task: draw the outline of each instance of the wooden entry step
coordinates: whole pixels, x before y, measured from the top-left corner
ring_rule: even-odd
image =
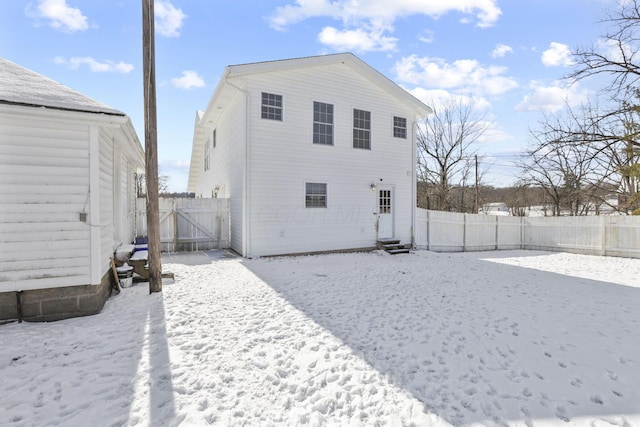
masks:
[[[399,239],[381,239],[377,241],[377,245],[378,249],[381,249],[391,254],[395,254],[408,253],[410,252],[410,246],[402,244]]]

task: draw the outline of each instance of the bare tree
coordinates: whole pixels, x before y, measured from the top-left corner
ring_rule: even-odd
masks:
[[[453,190],[456,185],[459,189],[460,202],[458,211],[464,210],[465,187],[469,184],[469,179],[473,170],[475,150],[474,145],[490,125],[484,120],[484,116],[478,114],[473,104],[451,98],[447,103],[433,111],[418,128],[417,147],[418,145],[417,162],[418,180],[427,185],[419,186],[427,191],[426,198],[429,209],[452,210],[456,203],[453,199]],[[418,197],[424,199],[424,194]]]
[[[572,53],[576,64],[576,70],[568,77],[577,80],[599,75],[603,75],[612,78],[607,88],[615,98],[633,88],[637,87],[637,83],[640,78],[640,66],[637,62],[638,46],[640,42],[640,2],[636,0],[625,0],[618,3],[619,8],[602,21],[612,28],[602,36],[603,40],[596,45],[592,45],[586,48],[578,48]]]
[[[157,179],[158,183],[158,194],[164,196],[170,194],[169,187],[170,182],[171,178],[169,175],[159,174]],[[136,187],[137,197],[146,197],[147,192],[146,174],[136,174]]]
[[[531,132],[535,140],[535,144],[519,164],[523,173],[523,183],[543,188],[552,205],[551,215],[559,215],[563,213],[571,215],[583,215],[593,211],[603,200],[618,177],[616,163],[612,161],[612,152],[616,151],[617,144],[608,143],[603,146],[597,135],[603,133],[602,122],[595,123],[593,118],[597,116],[593,107],[586,105],[577,112],[568,107],[564,114],[546,115],[540,123],[538,130]]]
[[[640,63],[638,55],[640,48],[640,0],[626,0],[619,2],[617,10],[611,12],[604,21],[610,28],[598,45],[574,50],[576,69],[568,78],[579,80],[597,76],[603,76],[610,79],[605,89],[613,101],[613,106],[608,112],[591,116],[593,125],[591,129],[599,131],[591,134],[591,141],[598,141],[603,152],[609,152],[611,163],[615,165],[620,176],[619,191],[624,208],[639,210],[640,198],[638,191],[640,184],[640,168],[638,161],[640,146],[640,127],[637,123],[640,110],[638,103],[640,92],[638,85],[640,78]]]

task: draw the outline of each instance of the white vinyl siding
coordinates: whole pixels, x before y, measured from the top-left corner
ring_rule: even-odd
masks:
[[[111,137],[105,130],[100,130],[100,145],[99,150],[100,154],[99,173],[100,171],[99,182],[99,212],[100,210],[99,222],[92,221],[90,226],[99,227],[100,233],[100,254],[93,254],[93,256],[99,256],[100,265],[108,265],[109,257],[113,254],[114,246],[114,227],[116,219],[114,216],[114,171],[115,167],[114,160],[114,143]]]
[[[105,138],[113,142],[117,148],[114,152],[113,193],[113,219],[114,226],[113,245],[113,249],[121,244],[128,244],[132,243],[135,236],[135,226],[136,192],[135,181],[136,167],[133,165],[135,160],[131,158],[124,143],[124,136],[119,132]],[[114,251],[106,246],[105,247],[110,257]]]
[[[370,190],[371,182],[395,184],[395,234],[405,242],[411,242],[412,194],[412,144],[395,144],[389,127],[394,115],[412,116],[415,112],[377,86],[345,66],[336,64],[314,68],[304,68],[278,73],[266,73],[252,76],[246,82],[251,108],[248,115],[250,126],[250,154],[251,252],[253,256],[371,247],[375,245],[375,221],[376,193]],[[334,144],[331,150],[318,150],[312,144],[300,142],[313,139],[313,101],[331,99],[334,106]],[[353,104],[355,100],[371,112],[370,132],[377,137],[374,150],[355,150],[353,146]],[[275,131],[268,121],[261,119],[261,92],[266,86],[282,94],[287,103],[287,121]],[[330,193],[329,205],[324,209],[306,209],[302,190],[306,182],[326,183]]]
[[[90,250],[89,227],[78,219],[80,212],[88,210],[89,172],[88,143],[88,126],[59,120],[46,120],[17,115],[7,115],[0,113],[0,292],[88,284],[90,276]]]
[[[243,192],[246,155],[245,150],[246,113],[245,106],[245,96],[239,92],[231,101],[215,126],[215,135],[216,145],[215,154],[211,157],[210,172],[201,176],[194,191],[198,197],[214,197],[218,188],[218,197],[225,197],[230,199],[231,215],[230,223],[231,229],[231,248],[242,254],[244,232],[243,225],[244,209]],[[206,129],[204,135],[213,134],[214,129]],[[256,109],[260,117],[261,104]]]
[[[204,157],[203,161],[204,167],[204,171],[208,171],[210,167],[210,142],[208,139],[205,143],[204,150]]]
[[[101,278],[110,268],[109,258],[113,253],[116,228],[122,240],[132,236],[133,224],[129,211],[134,194],[113,192],[114,162],[113,137],[123,142],[119,157],[123,159],[119,169],[119,182],[122,187],[134,185],[133,174],[136,167],[142,167],[143,157],[141,147],[128,143],[127,136],[111,123],[102,127],[95,114],[53,111],[36,108],[0,105],[0,292],[98,284]],[[95,177],[96,192],[91,194],[91,177]],[[115,217],[113,209],[116,199],[121,209]],[[90,156],[92,141],[97,151],[96,156]],[[104,149],[98,145],[102,140],[108,143]],[[91,209],[95,198],[97,210]],[[99,200],[107,204],[97,207]],[[82,213],[86,214],[86,221],[81,220]]]

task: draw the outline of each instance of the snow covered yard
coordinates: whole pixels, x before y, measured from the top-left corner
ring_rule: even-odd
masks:
[[[248,260],[222,257],[220,252],[170,255],[164,257],[165,268],[176,273],[175,283],[165,283],[163,293],[149,296],[146,284],[134,286],[111,298],[100,315],[45,324],[12,324],[0,326],[0,426],[81,425],[210,425],[417,425],[603,425],[640,426],[640,260],[522,251],[443,254],[420,251],[409,255],[393,256],[378,252]]]

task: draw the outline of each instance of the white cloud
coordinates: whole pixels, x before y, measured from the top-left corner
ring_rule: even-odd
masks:
[[[573,106],[581,104],[588,100],[588,91],[584,89],[580,88],[578,84],[569,85],[561,82],[555,82],[547,87],[539,82],[533,81],[530,85],[531,92],[525,96],[521,102],[515,107],[516,111],[539,111],[549,113],[553,113],[562,109],[568,106]]]
[[[185,89],[198,88],[206,86],[204,80],[194,71],[188,71],[183,71],[181,77],[172,79],[171,82],[174,86],[178,88]]]
[[[55,63],[61,65],[66,65],[72,69],[77,69],[83,65],[87,65],[92,72],[112,72],[126,74],[132,71],[134,67],[132,64],[128,64],[121,61],[117,63],[112,61],[98,61],[91,57],[72,57],[68,59],[61,57],[57,57],[53,59]]]
[[[437,18],[450,12],[455,12],[474,17],[478,27],[490,27],[497,21],[502,13],[495,0],[459,0],[437,1],[413,0],[395,0],[391,2],[385,0],[293,0],[293,2],[276,8],[275,12],[269,19],[271,27],[278,30],[284,30],[290,25],[315,17],[328,17],[342,22],[344,29],[338,30],[332,27],[325,28],[319,36],[320,41],[327,40],[330,46],[341,47],[355,39],[362,40],[357,44],[363,51],[365,46],[372,46],[372,50],[393,50],[397,40],[384,34],[394,32],[393,24],[397,18],[414,15],[425,15],[433,18]],[[432,36],[427,36],[426,40],[432,40]],[[421,40],[426,39],[421,35]]]
[[[618,41],[609,39],[605,40],[598,40],[597,46],[604,55],[611,60],[619,62],[625,62],[625,58],[631,58],[634,53],[633,48],[629,44],[625,43],[618,44],[620,43]]]
[[[478,27],[491,27],[499,18],[502,13],[497,4],[497,0],[458,0],[436,1],[414,0],[396,0],[392,2],[385,0],[295,0],[292,4],[278,7],[275,13],[270,19],[272,27],[279,29],[283,29],[290,25],[312,17],[330,17],[347,22],[362,20],[381,21],[391,25],[398,17],[420,14],[436,18],[451,12],[457,12],[476,17]]]
[[[29,8],[26,12],[30,15],[37,18],[44,18],[50,20],[49,24],[52,28],[66,32],[84,31],[88,29],[87,17],[83,15],[82,10],[68,5],[65,0],[40,0],[35,10]]]
[[[155,18],[155,30],[160,34],[169,37],[179,37],[181,28],[187,16],[181,9],[175,7],[168,1],[157,1],[154,6]]]
[[[485,130],[482,135],[478,138],[478,142],[483,143],[495,143],[513,140],[513,136],[500,127],[494,122],[481,122],[485,125],[482,126]]]
[[[492,57],[495,58],[499,58],[503,57],[508,53],[509,53],[513,52],[513,48],[507,45],[503,44],[498,44],[492,52]]]
[[[504,75],[508,69],[504,67],[492,66],[484,67],[478,61],[469,59],[457,60],[448,64],[443,58],[421,57],[414,55],[400,59],[394,66],[398,80],[416,85],[420,85],[431,88],[452,89],[477,95],[499,95],[517,87],[518,83],[512,78]]]
[[[383,34],[383,30],[373,30],[368,32],[364,29],[348,30],[341,31],[331,27],[325,27],[318,36],[318,40],[322,43],[336,50],[342,50],[362,52],[371,51],[386,51],[395,49],[397,40],[396,38],[385,36]]]
[[[555,42],[551,42],[549,48],[543,52],[541,57],[542,63],[546,66],[570,66],[574,63],[571,52],[568,46],[564,44]]]
[[[433,31],[429,30],[424,30],[420,36],[418,38],[421,42],[429,44],[429,43],[433,43],[435,39],[435,35]]]
[[[414,96],[430,107],[439,110],[451,104],[452,100],[455,103],[460,103],[463,105],[472,105],[475,110],[482,111],[487,110],[491,108],[491,103],[485,98],[481,97],[456,94],[446,90],[440,89],[435,89],[431,90],[420,87],[418,87],[408,91]]]

